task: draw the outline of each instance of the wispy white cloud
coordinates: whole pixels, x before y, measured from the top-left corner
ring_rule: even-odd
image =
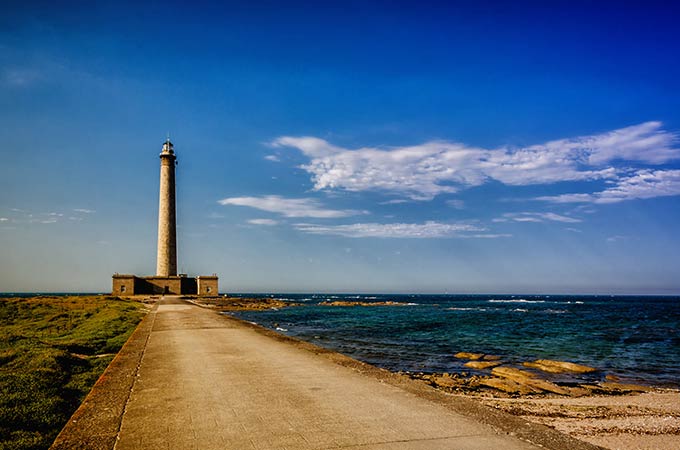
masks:
[[[6,217],[0,217],[0,222],[10,222],[14,224],[52,224],[65,221],[63,220],[76,221],[83,221],[83,216],[66,214],[61,212],[50,211],[46,212],[33,213],[28,210],[16,208],[10,208],[11,213]]]
[[[86,215],[94,213],[96,211],[90,209],[76,208],[67,213],[52,211],[33,213],[27,210],[18,208],[11,208],[12,213],[6,220],[15,224],[43,224],[47,225],[62,222],[66,220],[72,223],[84,221]],[[4,220],[0,218],[0,222],[4,222]]]
[[[451,199],[446,201],[446,204],[451,207],[457,209],[462,209],[466,206],[465,205],[464,201],[459,199]]]
[[[501,217],[491,220],[494,222],[506,222],[510,221],[519,222],[529,222],[540,223],[548,221],[567,223],[578,223],[583,221],[577,218],[571,217],[550,212],[520,212],[518,213],[505,213]]]
[[[266,160],[274,162],[279,162],[280,160],[279,156],[272,154],[271,155],[267,155],[263,158]]]
[[[279,222],[275,220],[271,219],[262,218],[260,219],[253,219],[246,221],[250,224],[256,225],[273,226],[278,224]]]
[[[614,186],[599,192],[591,193],[579,193],[537,197],[536,199],[556,203],[593,203],[600,204],[615,203],[628,200],[653,198],[658,197],[680,195],[680,170],[655,170],[643,169],[622,178],[616,182]]]
[[[555,203],[568,203],[591,202],[595,202],[596,198],[594,194],[584,193],[577,193],[573,194],[563,194],[555,196],[546,196],[536,197],[535,200],[548,201]]]
[[[444,223],[432,221],[421,223],[359,223],[339,225],[324,225],[300,223],[294,225],[297,230],[305,233],[321,235],[333,235],[354,238],[444,238],[467,237],[500,237],[500,235],[479,234],[486,229],[478,225],[466,223]]]
[[[338,210],[325,208],[321,203],[314,199],[308,198],[286,198],[276,195],[268,195],[260,197],[236,197],[221,199],[218,203],[222,205],[230,205],[245,206],[261,210],[280,214],[286,217],[334,218],[339,218],[368,213],[366,211],[352,210]]]
[[[581,180],[618,179],[617,169],[606,164],[619,160],[658,164],[680,159],[680,149],[676,147],[678,139],[677,134],[662,130],[660,122],[653,121],[600,134],[552,141],[542,144],[519,148],[505,147],[491,150],[458,143],[435,141],[413,146],[384,149],[371,147],[349,149],[336,146],[320,138],[282,136],[273,141],[272,146],[296,148],[311,160],[301,167],[311,174],[315,189],[344,189],[350,191],[378,190],[400,194],[415,200],[428,200],[439,194],[456,192],[464,188],[481,185],[492,179],[508,185],[529,185]]]
[[[10,208],[13,213],[7,220],[18,224],[52,224],[66,220],[73,222],[84,221],[84,214],[90,214],[95,212],[94,210],[82,209],[72,209],[72,212],[67,214],[65,213],[52,211],[48,212],[32,213],[27,210],[16,208]]]
[[[487,239],[508,238],[514,236],[511,234],[506,233],[498,234],[494,234],[487,233],[483,234],[478,234],[462,235],[458,237],[463,238]]]
[[[594,214],[597,212],[597,208],[592,205],[584,204],[580,204],[574,206],[571,211],[572,213],[583,214]]]
[[[29,86],[43,79],[44,77],[43,73],[38,70],[30,68],[13,67],[9,67],[0,72],[0,81],[2,85],[19,88]]]
[[[380,202],[381,205],[387,205],[400,204],[409,203],[409,200],[403,199],[391,199],[393,200],[383,201],[385,202]]]
[[[658,121],[649,121],[641,124],[620,129],[598,135],[582,138],[575,141],[563,141],[565,146],[571,146],[590,150],[588,154],[588,162],[593,165],[603,164],[613,160],[638,161],[653,164],[659,164],[678,159],[680,150],[674,146],[678,143],[678,134],[661,130],[662,123]]]
[[[631,238],[630,236],[618,235],[613,235],[615,236],[611,236],[606,239],[607,242],[614,242],[630,240]]]
[[[379,190],[398,193],[417,200],[425,200],[446,192],[456,192],[459,188],[449,183],[453,182],[459,185],[475,185],[484,183],[484,175],[477,171],[456,171],[455,166],[471,166],[479,157],[480,149],[469,149],[462,145],[443,142],[433,142],[411,147],[404,147],[385,150],[374,148],[365,148],[352,150],[336,147],[321,139],[310,137],[283,137],[275,140],[274,145],[294,147],[302,151],[311,161],[301,167],[312,175],[316,190],[340,188],[353,191]]]

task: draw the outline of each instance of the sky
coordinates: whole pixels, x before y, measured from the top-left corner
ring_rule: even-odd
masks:
[[[52,2],[4,0],[0,26],[0,292],[107,292],[113,273],[155,274],[159,153],[169,133],[177,155],[178,267],[190,275],[218,273],[221,292],[511,293],[680,294],[680,26],[680,6],[671,2],[471,2],[467,1],[221,2]]]

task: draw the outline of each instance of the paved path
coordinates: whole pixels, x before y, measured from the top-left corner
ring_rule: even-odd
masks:
[[[495,432],[491,427],[478,423],[447,408],[328,360],[309,351],[269,337],[236,321],[224,318],[214,312],[177,300],[166,299],[158,306],[151,331],[121,423],[116,449],[324,449],[328,448],[393,449],[480,449],[501,448],[505,450],[534,448],[523,441]]]

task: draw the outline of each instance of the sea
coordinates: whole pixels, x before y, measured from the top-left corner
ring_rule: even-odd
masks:
[[[466,361],[453,356],[458,352],[471,352],[499,356],[507,363],[520,366],[522,362],[538,359],[550,359],[573,362],[597,368],[597,372],[581,375],[551,375],[550,380],[567,384],[603,381],[608,374],[626,382],[680,389],[680,296],[517,295],[411,295],[243,294],[243,296],[266,296],[303,305],[264,311],[249,311],[230,313],[237,317],[391,371],[434,373],[484,374],[463,366]],[[323,306],[319,303],[334,301],[375,302],[400,302],[404,306]]]
[[[680,296],[560,295],[456,295],[296,294],[251,293],[228,295],[247,297],[268,297],[302,305],[271,310],[232,312],[228,314],[391,371],[432,373],[485,374],[465,367],[465,361],[453,356],[460,351],[499,356],[506,363],[520,367],[522,362],[538,359],[550,359],[573,362],[598,368],[597,372],[579,375],[550,375],[549,380],[566,384],[603,381],[607,375],[616,376],[620,381],[680,389]],[[335,301],[368,302],[399,302],[402,306],[324,306],[320,303]],[[0,297],[37,295],[3,293]]]

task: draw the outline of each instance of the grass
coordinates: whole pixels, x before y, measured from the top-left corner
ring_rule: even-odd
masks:
[[[79,405],[144,315],[143,306],[138,302],[107,296],[43,296],[27,298],[0,298],[0,450],[45,449],[49,447],[62,427]]]

